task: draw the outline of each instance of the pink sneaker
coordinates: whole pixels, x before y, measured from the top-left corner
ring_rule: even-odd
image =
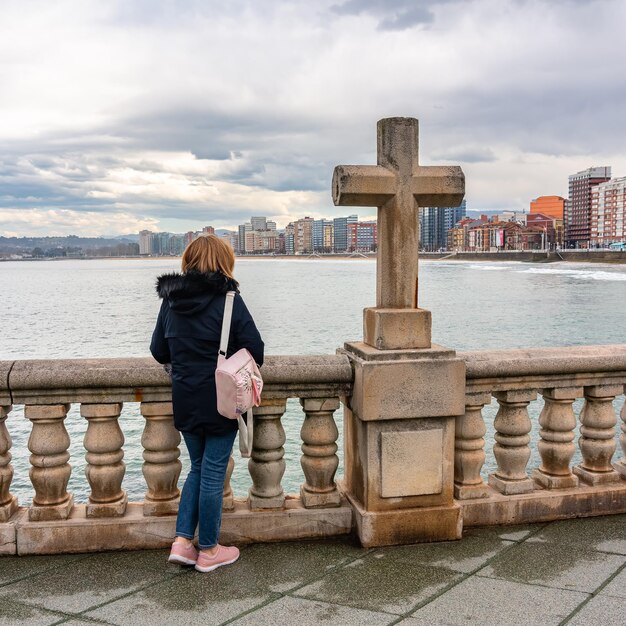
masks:
[[[190,543],[183,543],[175,541],[172,545],[171,551],[168,560],[168,562],[184,565],[195,565],[198,558],[198,552],[194,545]]]
[[[199,552],[195,568],[197,571],[205,573],[213,570],[221,566],[234,563],[239,557],[240,553],[239,549],[233,546],[227,547],[218,544],[216,553],[212,556],[204,552]]]

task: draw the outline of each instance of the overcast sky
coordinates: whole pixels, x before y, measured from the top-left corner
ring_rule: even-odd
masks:
[[[620,0],[207,0],[0,0],[0,235],[53,234],[111,235],[147,229],[182,232],[208,225],[231,228],[255,215],[267,215],[283,226],[292,218],[345,215],[352,210],[333,206],[329,189],[335,164],[375,164],[376,120],[391,116],[411,116],[420,119],[420,163],[425,164],[459,164],[465,169],[468,209],[527,209],[530,200],[540,195],[567,195],[567,175],[590,166],[612,165],[614,176],[626,176],[626,2]],[[375,216],[375,209],[357,209],[362,218]]]

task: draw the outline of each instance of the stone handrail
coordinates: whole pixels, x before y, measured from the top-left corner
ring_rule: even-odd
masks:
[[[104,359],[36,360],[0,361],[0,400],[10,398],[14,404],[45,404],[63,397],[63,402],[82,402],[99,401],[124,402],[148,400],[153,401],[170,400],[171,396],[169,379],[163,368],[151,358],[112,358]],[[313,397],[318,393],[332,393],[343,396],[350,389],[352,378],[351,367],[346,357],[341,355],[314,355],[310,356],[269,356],[262,369],[264,384],[264,397]]]
[[[621,345],[587,346],[522,349],[464,352],[458,354],[466,363],[467,388],[471,391],[486,389],[492,391],[518,389],[538,389],[547,387],[553,384],[557,386],[582,386],[623,380],[626,373],[626,344]]]
[[[623,512],[626,508],[626,462],[624,458],[614,463],[616,415],[614,400],[623,394],[626,381],[626,345],[612,345],[471,352],[459,354],[466,361],[466,414],[457,418],[455,432],[455,498],[464,504],[464,525],[539,521],[584,515]],[[495,443],[493,450],[497,467],[484,483],[481,473],[486,457],[484,437],[486,430],[483,408],[492,403],[492,397],[497,400],[498,408],[494,423]],[[532,423],[527,407],[541,394],[544,404],[539,418],[538,449],[541,460],[539,467],[530,468]],[[621,406],[621,447],[626,457],[626,406]],[[581,424],[578,444],[582,461],[572,468],[578,419]],[[580,414],[576,416],[573,405],[578,398],[585,400]]]
[[[67,551],[52,527],[57,524],[68,533],[83,531],[81,549],[113,549],[118,545],[149,547],[163,544],[154,528],[176,513],[179,499],[180,437],[173,424],[170,381],[162,367],[149,358],[122,359],[0,361],[0,534],[14,531],[13,548],[21,544],[21,553]],[[246,502],[235,502],[229,483],[234,463],[231,459],[224,489],[224,509],[234,514],[225,523],[226,530],[241,541],[274,539],[276,520],[268,516],[263,523],[245,516],[245,512],[277,513],[304,516],[292,529],[291,538],[350,532],[351,514],[336,486],[335,475],[338,465],[337,446],[338,430],[333,416],[343,398],[352,392],[352,368],[344,355],[322,356],[269,356],[262,369],[265,385],[261,406],[255,408],[255,438],[248,466],[252,484]],[[118,420],[125,402],[138,402],[145,422],[141,443],[143,447],[143,472],[147,489],[142,503],[129,503],[122,484],[125,473],[124,436]],[[32,504],[20,514],[17,500],[12,494],[11,438],[5,422],[14,404],[24,405],[24,416],[33,423],[28,444],[31,468],[29,473],[34,492]],[[305,478],[298,498],[287,499],[281,483],[285,468],[284,452],[285,434],[281,421],[288,398],[299,398],[303,410],[301,463]],[[70,437],[64,422],[72,403],[80,404],[80,414],[88,421],[84,440],[87,480],[91,489],[86,505],[76,505],[67,488],[72,469],[69,462]],[[102,528],[110,528],[113,520],[117,532],[108,544],[102,537]],[[145,531],[140,542],[127,535],[138,524]],[[98,533],[89,533],[87,522],[100,522]],[[323,516],[316,510],[329,508],[341,511]],[[50,533],[47,542],[42,540],[41,522]],[[12,541],[0,542],[6,552]],[[171,539],[172,528],[162,533]],[[8,524],[10,518],[19,520],[13,525]]]

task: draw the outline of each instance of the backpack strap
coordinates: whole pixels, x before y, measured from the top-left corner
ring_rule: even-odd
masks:
[[[239,436],[239,448],[242,457],[249,458],[251,455],[253,444],[253,412],[251,408],[247,412],[247,425],[242,416],[238,416]]]
[[[247,425],[242,416],[238,416],[239,440],[239,446],[242,457],[250,458],[251,454],[253,441],[253,412],[251,408],[247,412]],[[224,312],[221,331],[219,353],[225,357],[227,353],[233,310],[234,300],[236,291],[230,291],[226,293]]]
[[[235,293],[235,291],[230,291],[226,293],[224,313],[223,317],[219,350],[219,354],[226,356],[230,332],[233,308]]]

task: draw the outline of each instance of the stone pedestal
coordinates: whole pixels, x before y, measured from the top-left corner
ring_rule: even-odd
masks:
[[[344,429],[345,453],[345,480],[343,488],[354,509],[357,532],[364,547],[461,538],[461,524],[460,507],[453,501],[454,457],[454,428],[456,416],[464,414],[465,364],[453,351],[437,346],[420,350],[379,350],[364,343],[350,343],[345,345],[345,352],[352,362],[355,371],[353,394],[346,405]]]
[[[432,316],[430,311],[423,309],[400,309],[366,308],[364,312],[364,343],[381,350],[398,350],[431,348],[431,341]]]

